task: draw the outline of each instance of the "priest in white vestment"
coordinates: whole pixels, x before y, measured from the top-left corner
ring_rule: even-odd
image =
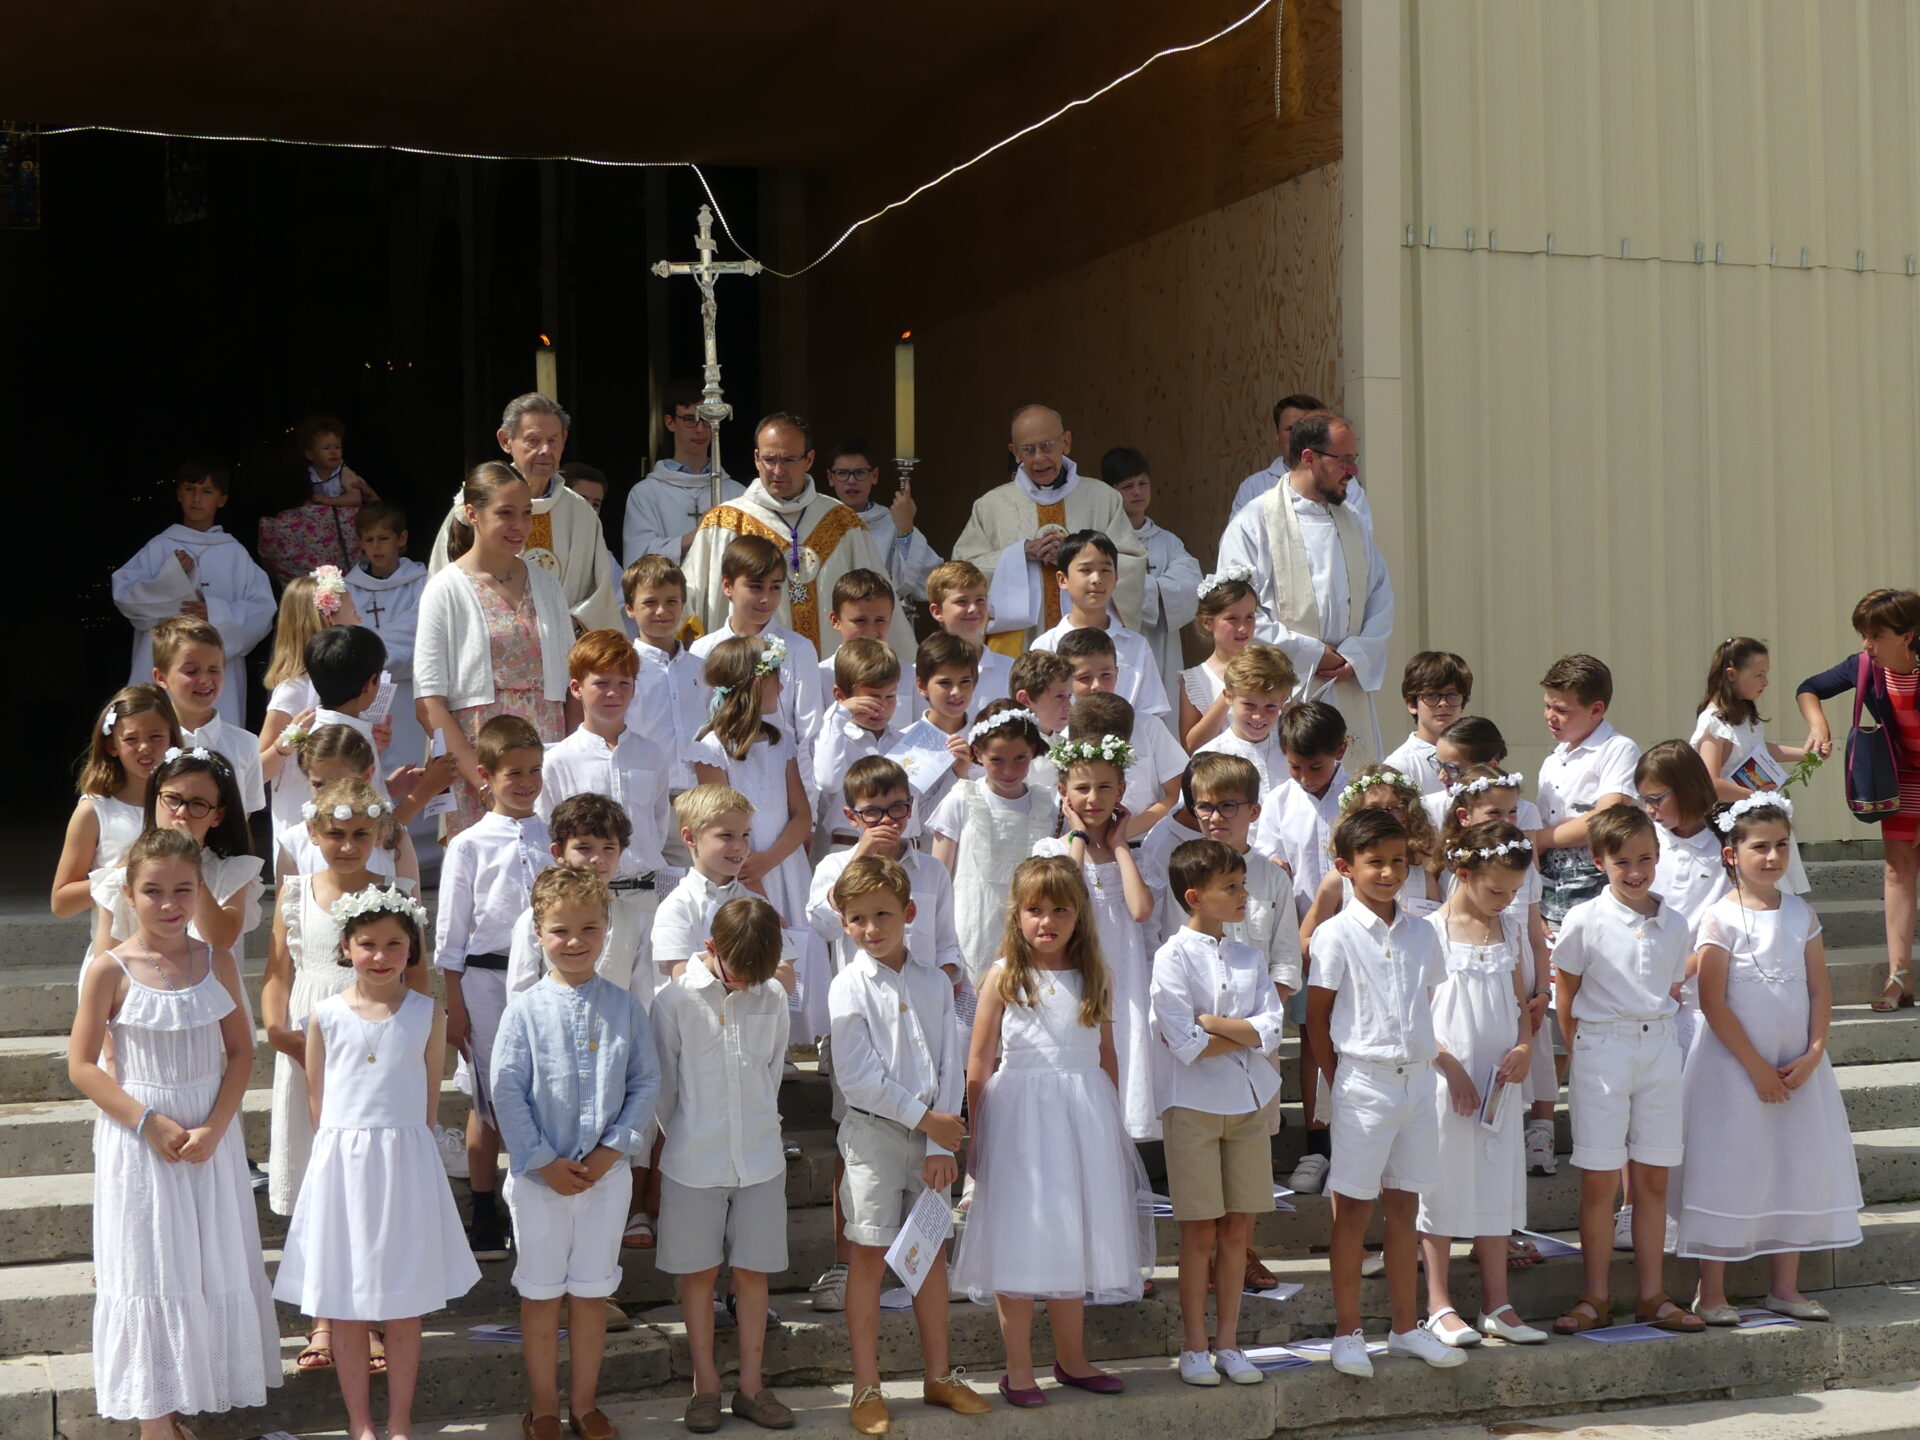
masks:
[[[1393,593],[1384,562],[1366,526],[1346,507],[1358,461],[1357,445],[1348,422],[1324,410],[1302,417],[1293,430],[1298,462],[1282,483],[1232,518],[1220,541],[1218,563],[1222,571],[1237,563],[1251,569],[1261,608],[1255,636],[1285,651],[1302,680],[1295,699],[1323,699],[1335,704],[1346,718],[1352,739],[1346,766],[1354,774],[1383,754],[1373,696],[1385,683],[1387,648],[1393,625]]]
[[[1089,528],[1107,533],[1120,554],[1113,607],[1127,627],[1140,627],[1147,555],[1118,495],[1105,482],[1079,473],[1069,455],[1072,438],[1057,410],[1032,404],[1014,414],[1009,448],[1020,464],[1013,478],[975,500],[967,525],[954,546],[954,559],[971,562],[987,576],[990,588],[989,644],[1003,653],[1019,655],[1033,635],[1057,624],[1061,618],[1059,572],[1052,562],[1066,534]]]
[[[700,520],[713,503],[712,426],[698,414],[702,392],[689,385],[677,385],[668,390],[662,419],[673,441],[673,455],[660,459],[627,496],[623,522],[623,561],[629,566],[646,554],[657,554],[681,565],[694,540]],[[721,504],[738,499],[746,488],[719,471]]]
[[[161,620],[180,614],[199,614],[221,633],[228,671],[216,709],[222,720],[245,729],[248,682],[245,657],[270,632],[278,612],[270,580],[243,545],[213,521],[228,499],[226,474],[200,465],[181,471],[175,486],[183,520],[166,528],[112,574],[111,589],[115,604],[135,628],[129,684],[152,683],[151,629]]]
[[[588,629],[625,630],[620,593],[610,575],[600,517],[587,500],[567,487],[558,475],[571,420],[556,402],[534,392],[514,398],[507,406],[495,439],[533,492],[533,526],[521,557],[551,573],[560,583],[572,614]],[[436,534],[428,562],[429,575],[446,566],[451,521],[460,513],[462,500],[458,495]]]
[[[689,613],[699,621],[703,635],[725,624],[731,609],[722,587],[722,560],[727,546],[740,535],[758,535],[775,543],[789,558],[787,589],[773,621],[809,639],[823,659],[836,651],[840,636],[828,623],[834,583],[850,570],[865,569],[888,573],[863,522],[846,505],[816,489],[810,471],[815,456],[805,420],[786,412],[775,412],[756,427],[754,460],[758,477],[737,500],[706,512],[684,561]],[[887,640],[904,661],[916,653],[916,644],[907,605],[896,604]]]

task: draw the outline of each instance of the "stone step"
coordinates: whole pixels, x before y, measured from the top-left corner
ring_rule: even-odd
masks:
[[[11,966],[0,968],[0,1037],[56,1036],[70,1031],[77,1001],[78,963],[53,965]],[[257,1015],[265,966],[264,950],[260,955],[242,960],[242,974]]]
[[[1340,1376],[1323,1362],[1281,1372],[1262,1385],[1197,1391],[1180,1383],[1165,1352],[1129,1359],[1106,1354],[1109,1316],[1144,1305],[1089,1313],[1089,1353],[1127,1382],[1127,1394],[1108,1399],[1044,1384],[1050,1403],[1044,1410],[1016,1414],[996,1398],[988,1415],[964,1418],[919,1406],[915,1377],[887,1386],[902,1440],[978,1440],[991,1436],[1076,1440],[1110,1436],[1116,1423],[1132,1434],[1263,1440],[1278,1433],[1315,1440],[1366,1428],[1385,1436],[1437,1421],[1481,1424],[1480,1433],[1517,1433],[1514,1417],[1571,1413],[1667,1400],[1740,1399],[1909,1380],[1920,1329],[1920,1285],[1835,1290],[1819,1296],[1835,1314],[1834,1323],[1711,1332],[1642,1344],[1600,1345],[1584,1339],[1557,1339],[1537,1348],[1486,1343],[1459,1368],[1436,1372],[1409,1360],[1379,1358],[1371,1382]],[[459,1435],[512,1438],[518,1417],[525,1404],[524,1378],[513,1346],[470,1341],[463,1330],[432,1323],[424,1349],[416,1411],[424,1421],[460,1416]],[[104,1421],[93,1411],[91,1356],[71,1354],[0,1361],[0,1430],[13,1440],[124,1440],[126,1423]],[[642,1326],[609,1339],[601,1392],[610,1415],[629,1437],[677,1433],[690,1386],[674,1376],[671,1334]],[[297,1342],[286,1343],[287,1383],[261,1408],[193,1421],[201,1440],[232,1440],[270,1430],[336,1433],[343,1417],[333,1376],[291,1372]],[[800,1415],[799,1430],[844,1435],[848,1386],[822,1386],[817,1372],[774,1370],[773,1381]],[[970,1367],[989,1393],[1003,1354],[985,1309],[957,1306],[955,1362]],[[882,1318],[882,1366],[891,1375],[918,1376],[908,1316],[889,1313]],[[1801,1440],[1831,1432],[1715,1429],[1716,1435],[1790,1434]],[[1034,1349],[1044,1367],[1051,1351],[1041,1319]],[[722,1334],[722,1374],[733,1371],[731,1341]],[[976,1343],[966,1312],[975,1310],[987,1328]],[[844,1353],[844,1332],[819,1332]],[[454,1435],[448,1424],[419,1433]]]
[[[1810,861],[1806,865],[1810,886],[1807,897],[1811,903],[1822,905],[1831,900],[1854,899],[1878,900],[1882,894],[1884,866],[1878,857],[1840,860]]]
[[[1827,947],[1837,949],[1867,946],[1879,946],[1884,962],[1885,928],[1885,910],[1877,892],[1873,897],[1818,901],[1816,908],[1822,924],[1824,942]]]
[[[46,967],[65,968],[77,973],[91,935],[92,909],[78,916],[57,919],[45,910],[30,914],[14,913],[0,915],[0,972],[10,969]],[[242,954],[254,956],[266,955],[271,937],[272,911],[269,896],[262,901],[260,923],[242,938]]]

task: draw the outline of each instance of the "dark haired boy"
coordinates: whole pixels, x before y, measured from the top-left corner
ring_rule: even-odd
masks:
[[[1437,767],[1435,746],[1441,732],[1462,715],[1472,695],[1473,674],[1465,659],[1449,651],[1422,651],[1411,657],[1404,668],[1401,689],[1404,704],[1414,723],[1413,732],[1383,761],[1418,783],[1424,796],[1443,792],[1446,787]]]
[[[1541,680],[1546,726],[1557,744],[1539,768],[1537,799],[1543,827],[1531,835],[1543,884],[1541,911],[1550,932],[1555,933],[1570,908],[1600,893],[1607,884],[1590,851],[1588,827],[1591,815],[1607,808],[1632,804],[1636,793],[1634,775],[1640,749],[1634,741],[1616,731],[1606,717],[1614,693],[1611,672],[1603,662],[1586,654],[1571,654],[1553,663]]]
[[[944,562],[915,525],[917,506],[907,477],[902,474],[890,504],[883,507],[871,498],[880,472],[873,449],[863,438],[851,437],[838,443],[827,454],[827,480],[838,499],[858,516],[872,536],[874,545],[886,562],[886,573],[899,596],[910,603],[925,595],[928,576]]]
[[[1119,573],[1119,551],[1113,540],[1101,531],[1085,530],[1066,536],[1057,553],[1059,585],[1067,603],[1060,622],[1035,637],[1031,648],[1060,651],[1062,638],[1073,631],[1087,629],[1105,632],[1113,644],[1116,666],[1115,689],[1143,715],[1164,716],[1171,710],[1154,653],[1146,637],[1122,624],[1111,608]]]
[[[662,420],[671,448],[630,491],[625,505],[622,530],[624,562],[630,567],[645,555],[657,555],[678,566],[697,533],[700,520],[712,502],[713,480],[710,457],[713,429],[698,413],[702,397],[700,388],[687,381],[670,386],[663,397]],[[740,498],[746,488],[720,471],[722,505]]]

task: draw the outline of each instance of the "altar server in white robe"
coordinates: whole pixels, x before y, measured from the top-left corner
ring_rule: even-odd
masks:
[[[355,521],[363,559],[343,576],[362,624],[378,633],[387,649],[386,673],[397,687],[388,714],[393,733],[387,748],[388,768],[397,763],[422,765],[426,754],[426,734],[414,711],[413,662],[420,601],[429,573],[424,565],[407,556],[408,519],[399,506],[378,500],[360,508]]]
[[[1147,551],[1147,567],[1139,629],[1149,645],[1168,701],[1180,696],[1183,665],[1182,632],[1197,614],[1201,567],[1178,536],[1160,526],[1148,516],[1153,494],[1150,467],[1143,453],[1130,447],[1115,447],[1102,456],[1102,479],[1119,494],[1135,533]],[[1160,717],[1179,740],[1179,710],[1176,703]]]
[[[1236,563],[1250,568],[1261,607],[1256,638],[1285,652],[1302,680],[1296,699],[1325,699],[1340,708],[1354,739],[1347,758],[1351,771],[1372,763],[1383,753],[1373,696],[1385,682],[1387,648],[1393,625],[1393,593],[1384,562],[1366,527],[1345,507],[1358,464],[1357,442],[1346,420],[1324,409],[1302,416],[1292,428],[1297,460],[1286,481],[1234,516],[1222,537],[1218,562],[1223,570]]]
[[[625,506],[622,535],[624,564],[631,565],[646,554],[659,554],[679,566],[691,547],[701,518],[712,504],[714,479],[711,456],[713,429],[698,413],[702,397],[700,388],[684,381],[669,388],[664,399],[663,422],[672,442],[672,455],[658,460],[650,472],[630,490]],[[721,504],[739,499],[746,488],[720,470]]]
[[[624,629],[619,589],[606,563],[606,546],[599,515],[583,497],[568,488],[558,474],[570,426],[570,417],[556,402],[535,392],[518,396],[506,405],[496,439],[533,494],[533,526],[521,555],[527,563],[540,566],[559,581],[571,612],[588,629]],[[448,563],[449,526],[464,504],[458,494],[435,538],[426,568],[433,575]]]
[[[988,644],[1002,653],[1018,656],[1034,634],[1059,623],[1061,595],[1057,568],[1053,563],[1061,541],[1067,534],[1089,529],[1107,533],[1120,551],[1114,607],[1124,625],[1138,629],[1147,567],[1146,553],[1117,494],[1105,482],[1079,473],[1070,457],[1072,436],[1058,412],[1043,405],[1026,405],[1014,414],[1009,449],[1020,465],[1012,479],[975,500],[967,525],[955,544],[954,559],[971,562],[989,578],[991,611]]]
[[[838,443],[828,454],[826,476],[833,493],[861,519],[886,563],[885,573],[895,592],[897,604],[911,606],[925,600],[928,577],[944,561],[915,525],[917,506],[907,476],[901,475],[891,502],[884,507],[872,498],[880,470],[871,446],[862,438],[848,438]]]
[[[703,516],[684,564],[688,608],[706,634],[727,622],[731,608],[722,586],[722,560],[728,545],[740,535],[755,535],[775,543],[789,559],[787,586],[773,622],[810,640],[822,660],[836,650],[841,636],[827,623],[835,583],[850,570],[865,569],[887,573],[872,537],[856,514],[838,500],[817,490],[810,472],[815,457],[807,421],[790,412],[774,412],[756,426],[754,459],[757,477],[738,500],[715,508]],[[912,655],[916,647],[907,607],[896,604],[887,639],[899,655]]]
[[[214,522],[228,499],[230,480],[225,468],[190,462],[176,474],[175,493],[183,518],[160,533],[111,576],[113,601],[135,628],[129,685],[152,682],[151,629],[160,620],[183,613],[209,621],[220,633],[225,650],[227,677],[216,707],[222,721],[245,728],[247,692],[245,657],[271,630],[277,611],[270,580],[241,543]]]

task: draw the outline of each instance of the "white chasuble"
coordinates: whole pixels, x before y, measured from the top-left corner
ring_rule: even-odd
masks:
[[[135,628],[129,684],[153,683],[150,631],[159,621],[180,614],[185,603],[204,601],[208,621],[220,632],[228,663],[216,712],[230,724],[245,728],[248,677],[244,662],[249,652],[270,632],[278,612],[269,578],[241,543],[216,524],[204,532],[179,523],[168,527],[113,573],[111,586],[114,602]],[[191,573],[181,564],[177,551],[186,551],[194,561]]]

